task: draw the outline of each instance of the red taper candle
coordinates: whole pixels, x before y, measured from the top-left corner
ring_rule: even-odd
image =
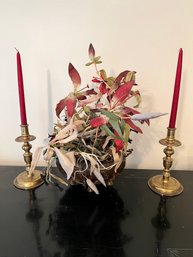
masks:
[[[23,79],[22,70],[21,59],[19,51],[17,51],[17,56],[16,54],[17,62],[17,68],[18,84],[19,99],[20,107],[20,113],[21,121],[21,125],[27,125],[26,109],[25,104],[25,99],[24,90]]]
[[[177,114],[178,104],[180,90],[181,74],[182,70],[182,66],[183,52],[182,48],[180,48],[178,57],[178,61],[177,65],[175,81],[174,88],[172,104],[171,111],[170,115],[169,128],[175,128],[176,118]]]

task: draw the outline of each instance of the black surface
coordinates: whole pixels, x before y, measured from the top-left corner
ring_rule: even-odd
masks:
[[[36,190],[34,194],[17,189],[12,185],[14,177],[23,170],[21,167],[0,167],[0,257],[114,257],[193,257],[193,205],[192,201],[193,191],[193,172],[189,171],[177,171],[172,173],[184,186],[184,192],[179,196],[165,199],[160,197],[151,191],[147,185],[148,178],[156,174],[160,174],[160,171],[136,170],[124,170],[122,174],[116,180],[113,187],[107,188],[99,187],[100,194],[89,193],[83,188],[78,186],[70,187],[62,192],[56,187],[44,185]]]

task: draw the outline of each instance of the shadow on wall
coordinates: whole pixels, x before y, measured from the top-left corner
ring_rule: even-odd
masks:
[[[131,136],[132,142],[129,146],[129,148],[133,148],[133,152],[127,159],[126,167],[128,168],[132,168],[137,169],[147,156],[151,154],[153,159],[153,155],[152,151],[154,144],[156,144],[160,146],[159,141],[160,139],[165,137],[167,132],[165,128],[164,132],[163,129],[160,124],[161,124],[161,119],[165,118],[164,117],[164,116],[159,118],[150,120],[150,126],[147,126],[145,123],[140,126],[139,123],[135,125],[139,125],[141,128],[143,132],[143,134],[138,134],[134,132],[131,133]],[[147,95],[143,97],[145,104],[147,101],[148,105],[148,111],[147,108],[142,108],[144,109],[140,111],[143,113],[150,112],[154,112],[152,98]],[[161,165],[161,160],[160,163]]]
[[[48,113],[48,132],[51,133],[53,129],[53,123],[54,125],[53,118],[53,109],[52,94],[52,90],[51,75],[49,69],[47,72],[47,94],[48,100],[47,98],[48,109],[47,107]]]

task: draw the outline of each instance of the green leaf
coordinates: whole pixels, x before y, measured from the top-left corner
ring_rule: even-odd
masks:
[[[120,126],[122,133],[124,133],[126,124],[124,120],[122,119],[120,119]]]
[[[107,77],[106,71],[103,69],[102,68],[99,72],[100,75],[105,81]]]
[[[109,136],[110,136],[116,139],[121,139],[119,137],[115,136],[115,134],[111,131],[107,125],[105,125],[101,126],[102,130],[103,128],[106,133],[108,137]]]
[[[88,63],[84,64],[87,66],[88,66],[92,65],[94,62],[90,62]]]
[[[115,78],[113,77],[108,77],[106,80],[106,82],[110,87],[114,84]]]
[[[113,120],[118,120],[121,118],[112,112],[110,112],[106,110],[100,109],[101,113],[108,117],[109,118]]]
[[[140,107],[139,106],[142,100],[141,96],[138,90],[134,92],[132,92],[134,97],[135,97],[136,101],[137,101],[137,105],[134,106],[134,108]]]
[[[117,132],[120,138],[124,141],[125,141],[123,136],[122,133],[121,129],[120,128],[118,120],[109,119],[111,120],[107,121],[112,125],[113,129]]]
[[[135,81],[135,76],[136,72],[134,71],[129,71],[126,76],[125,78],[125,82],[128,82],[132,80]]]
[[[88,106],[84,106],[84,108],[83,108],[85,113],[88,114],[90,113],[90,107]]]
[[[129,138],[130,134],[130,126],[126,123],[125,122],[124,136],[124,141],[128,143]]]
[[[95,63],[99,61],[101,57],[102,56],[98,56],[93,58],[95,59],[93,60]]]

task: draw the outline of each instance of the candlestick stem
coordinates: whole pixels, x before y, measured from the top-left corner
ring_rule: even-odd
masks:
[[[22,148],[24,151],[23,158],[24,156],[25,166],[25,171],[24,171],[17,176],[14,181],[14,185],[18,188],[27,190],[36,188],[43,184],[44,182],[41,177],[41,172],[37,170],[34,170],[32,174],[29,173],[31,165],[32,159],[32,154],[30,151],[32,147],[32,145],[28,142],[35,140],[35,136],[33,136],[29,134],[28,125],[21,125],[21,136],[20,136],[15,139],[17,143],[18,142],[23,142]]]
[[[176,147],[181,145],[180,141],[176,140],[175,137],[175,128],[168,128],[167,135],[167,137],[158,141],[167,148],[164,148],[165,157],[163,159],[163,163],[164,169],[162,175],[158,175],[153,177],[149,179],[148,184],[149,186],[152,190],[160,195],[165,196],[173,196],[178,195],[183,192],[183,187],[180,183],[179,181],[172,177],[171,178],[170,170],[172,166],[173,162],[173,158],[171,157],[174,153],[174,151],[173,147]]]

